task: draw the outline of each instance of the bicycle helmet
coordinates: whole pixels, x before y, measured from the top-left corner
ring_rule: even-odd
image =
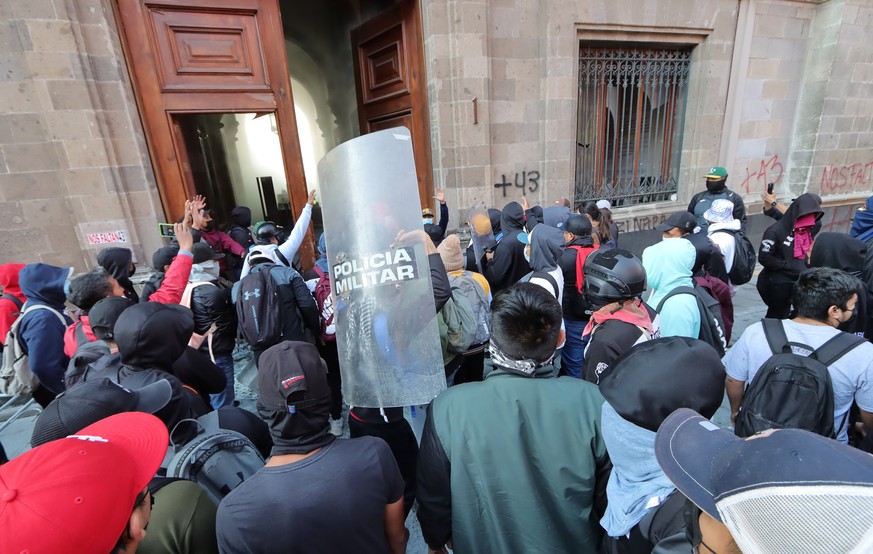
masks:
[[[261,221],[255,225],[254,229],[257,240],[259,244],[269,244],[274,238],[277,239],[282,235],[282,228],[271,221]]]

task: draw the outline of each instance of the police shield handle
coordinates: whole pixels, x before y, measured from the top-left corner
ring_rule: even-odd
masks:
[[[435,248],[422,229],[421,206],[410,133],[406,128],[393,128],[357,137],[336,147],[319,162],[318,171],[331,290],[335,301],[334,319],[344,398],[349,404],[360,407],[395,407],[428,404],[446,385],[428,258]]]

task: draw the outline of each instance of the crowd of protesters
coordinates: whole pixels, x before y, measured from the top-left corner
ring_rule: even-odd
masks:
[[[355,374],[337,344],[337,298],[330,287],[331,268],[325,235],[319,236],[313,267],[301,267],[297,254],[310,229],[314,191],[289,232],[269,220],[252,225],[251,210],[240,205],[223,233],[201,195],[190,199],[171,244],[153,252],[154,272],[140,291],[130,279],[137,267],[128,248],[104,248],[86,274],[41,263],[0,265],[0,331],[4,341],[4,387],[16,386],[40,405],[28,451],[7,461],[0,444],[0,552],[162,553],[405,552],[409,536],[405,523],[413,507],[429,552],[601,552],[606,553],[873,552],[873,373],[873,196],[856,214],[849,234],[821,232],[821,199],[807,192],[786,205],[765,194],[765,214],[774,220],[755,249],[745,235],[747,213],[741,197],[726,187],[727,170],[714,166],[686,210],[672,214],[656,227],[662,239],[637,256],[624,248],[609,200],[532,207],[525,198],[482,214],[491,243],[468,245],[447,229],[449,211],[442,191],[437,191],[438,220],[430,208],[422,210],[422,229],[405,234],[425,250],[448,388],[420,410],[426,415],[419,437],[409,422],[409,406],[344,407],[341,376]],[[732,339],[733,295],[749,281],[758,259],[757,286],[768,316]],[[251,350],[257,369],[257,413],[241,408],[235,397],[234,350]],[[727,398],[734,428],[722,429],[710,421]],[[265,304],[275,312],[250,317]]]

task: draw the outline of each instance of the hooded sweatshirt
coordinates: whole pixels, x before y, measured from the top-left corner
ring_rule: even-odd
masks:
[[[865,210],[857,210],[854,217],[850,232],[851,236],[865,242],[867,242],[873,239],[873,195],[866,200]]]
[[[809,267],[828,267],[841,270],[853,276],[857,281],[858,288],[857,317],[852,321],[843,323],[838,327],[842,331],[866,336],[869,340],[873,335],[873,291],[870,291],[863,281],[865,273],[865,261],[868,254],[868,246],[860,240],[841,233],[824,232],[817,235],[810,256]]]
[[[809,214],[814,214],[817,220],[822,216],[822,210],[816,196],[809,193],[805,193],[797,198],[788,208],[782,218],[767,229],[763,234],[758,259],[763,269],[758,281],[759,285],[768,281],[782,286],[796,281],[802,271],[808,267],[805,259],[795,257],[794,245],[795,223],[799,217]],[[812,231],[814,237],[819,227],[817,224]]]
[[[529,237],[530,243],[530,260],[529,264],[533,272],[528,280],[543,287],[561,302],[563,301],[564,278],[563,273],[558,264],[564,250],[564,244],[563,233],[559,229],[543,224],[535,226]],[[533,275],[536,273],[547,273],[553,277],[558,287],[556,292],[549,280]]]
[[[134,288],[133,284],[130,280],[130,267],[132,263],[132,253],[129,248],[113,247],[104,249],[98,254],[97,259],[98,264],[111,276],[118,281],[119,285],[124,289],[125,296],[135,303],[139,302],[139,297]]]
[[[20,344],[27,354],[30,367],[42,386],[57,394],[65,390],[63,378],[69,361],[63,350],[65,329],[70,320],[64,315],[65,324],[51,311],[40,309],[24,315],[18,328]],[[27,298],[24,309],[36,304],[48,306],[63,315],[65,301],[64,284],[73,272],[72,268],[64,268],[43,264],[29,264],[19,271],[19,283],[21,291]]]
[[[509,202],[502,212],[500,227],[504,235],[497,244],[492,260],[488,262],[483,272],[489,282],[494,293],[509,287],[517,282],[530,271],[530,267],[524,256],[524,245],[517,240],[518,233],[523,232],[525,217],[524,211],[518,202]]]
[[[692,271],[697,251],[689,241],[671,238],[644,249],[642,260],[647,277],[647,284],[654,290],[646,303],[655,308],[668,293],[678,287],[693,287]],[[700,329],[700,314],[695,295],[689,294],[677,294],[666,301],[660,311],[661,337],[678,336],[698,338]]]
[[[0,266],[0,287],[4,295],[8,294],[13,296],[19,300],[22,304],[28,300],[21,291],[19,284],[19,271],[24,268],[26,264],[5,264]],[[20,312],[20,308],[11,300],[4,298],[0,300],[0,340],[4,340],[9,330]]]
[[[722,223],[710,223],[707,231],[710,239],[718,248],[724,258],[724,264],[727,272],[731,272],[736,252],[736,240],[731,231],[741,231],[741,222],[736,219],[731,219],[730,221]]]
[[[495,241],[499,242],[503,236],[501,230],[501,211],[494,208],[488,208],[487,211]],[[465,258],[465,268],[469,271],[479,272],[480,270],[476,260],[472,240],[466,249]]]
[[[251,222],[251,210],[245,206],[237,206],[232,210],[231,215],[232,225],[228,230],[228,235],[243,248],[247,249],[254,244],[254,239],[250,230]]]
[[[318,240],[317,247],[317,251],[320,257],[315,261],[315,265],[324,273],[328,273],[329,269],[328,262],[326,246],[326,237],[325,233],[322,233]]]

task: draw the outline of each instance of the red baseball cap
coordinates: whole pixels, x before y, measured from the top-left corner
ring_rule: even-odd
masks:
[[[23,454],[0,467],[0,552],[21,553],[65,552],[69,554],[110,552],[124,531],[133,509],[136,497],[150,481],[161,464],[168,446],[168,433],[164,424],[155,416],[138,411],[113,415],[84,428],[76,434],[44,444]]]

